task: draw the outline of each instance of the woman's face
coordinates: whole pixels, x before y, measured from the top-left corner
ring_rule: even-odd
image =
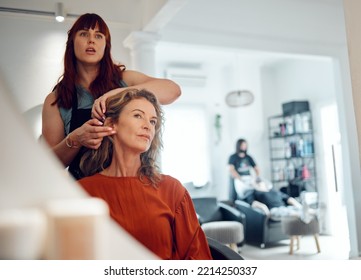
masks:
[[[130,151],[140,154],[147,151],[150,147],[155,134],[155,128],[158,121],[155,108],[148,100],[142,98],[140,99],[134,99],[125,106],[119,116],[118,121],[114,126],[116,133],[114,137],[114,142],[115,148],[119,147],[124,151]]]
[[[106,39],[104,34],[100,32],[98,26],[96,26],[95,29],[80,30],[76,32],[74,40],[74,52],[78,62],[91,65],[99,63],[103,57],[106,44]]]

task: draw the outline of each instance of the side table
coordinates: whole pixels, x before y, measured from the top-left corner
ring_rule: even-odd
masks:
[[[319,253],[321,252],[320,247],[318,236],[319,232],[320,232],[318,219],[315,217],[308,223],[303,222],[299,217],[284,217],[281,222],[282,224],[282,229],[284,233],[290,236],[290,249],[289,254],[293,255],[294,241],[295,239],[297,243],[297,249],[300,249],[299,236],[313,235],[315,240],[317,251]]]

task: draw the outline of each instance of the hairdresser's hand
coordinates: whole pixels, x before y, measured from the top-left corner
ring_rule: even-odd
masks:
[[[106,93],[100,97],[95,100],[93,105],[91,113],[92,113],[92,117],[98,119],[99,121],[103,121],[105,120],[106,104],[106,100],[110,97],[124,90],[124,88],[118,88],[111,90]]]
[[[70,139],[75,146],[78,147],[82,146],[93,149],[98,149],[104,137],[109,136],[115,134],[115,131],[110,127],[103,126],[102,122],[96,119],[91,119],[75,130],[69,135]]]

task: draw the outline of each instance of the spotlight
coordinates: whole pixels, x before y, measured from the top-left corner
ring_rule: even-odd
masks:
[[[61,22],[63,22],[65,18],[64,9],[63,7],[63,3],[56,3],[55,12],[55,17],[56,21]]]

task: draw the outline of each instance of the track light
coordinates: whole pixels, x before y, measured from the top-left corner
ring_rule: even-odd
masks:
[[[55,17],[56,21],[61,22],[63,22],[65,18],[64,9],[63,7],[63,3],[56,3],[55,12]]]
[[[0,12],[10,13],[25,14],[26,14],[49,17],[53,18],[55,14],[55,16],[59,16],[58,15],[62,17],[62,21],[66,18],[64,17],[71,18],[77,18],[81,15],[68,13],[65,15],[62,3],[57,3],[55,7],[55,12],[53,11],[42,11],[36,10],[22,9],[7,7],[0,7]],[[58,5],[60,5],[59,9]]]

